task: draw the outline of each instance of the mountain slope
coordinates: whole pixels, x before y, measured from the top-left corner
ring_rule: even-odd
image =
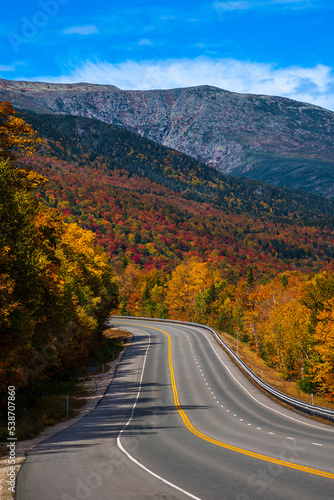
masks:
[[[232,279],[247,275],[251,265],[258,276],[270,275],[290,269],[319,270],[334,257],[332,230],[334,205],[331,201],[312,195],[270,186],[254,181],[226,176],[178,152],[164,147],[130,132],[92,119],[69,116],[34,115],[25,113],[24,118],[34,126],[43,138],[43,147],[40,153],[25,161],[51,180],[48,185],[41,188],[38,196],[48,205],[60,209],[69,221],[77,221],[82,227],[94,230],[100,243],[106,249],[116,267],[131,262],[138,269],[161,269],[167,272],[186,259],[196,257],[212,263],[221,269],[221,274]]]
[[[51,151],[64,161],[76,161],[80,165],[97,160],[105,162],[110,170],[123,169],[127,172],[160,184],[190,200],[209,203],[216,208],[229,210],[235,213],[246,213],[258,216],[265,216],[273,220],[287,219],[294,222],[300,221],[309,224],[333,226],[334,203],[321,197],[295,190],[273,187],[262,182],[236,178],[221,173],[190,157],[118,127],[93,119],[70,116],[61,116],[39,115],[21,111],[20,115],[37,130],[39,135],[51,142]]]
[[[272,184],[297,188],[334,198],[334,113],[312,105],[278,97],[231,93],[214,87],[206,86],[167,90],[139,91],[123,91],[113,86],[84,84],[64,85],[8,81],[0,79],[0,100],[10,100],[17,108],[52,114],[68,114],[95,118],[122,127],[191,156],[223,172],[262,180]]]

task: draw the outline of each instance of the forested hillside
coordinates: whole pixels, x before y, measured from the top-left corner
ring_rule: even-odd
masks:
[[[182,154],[158,145],[129,132],[94,120],[72,117],[66,117],[30,116],[30,120],[38,130],[43,142],[40,152],[28,161],[49,179],[49,183],[39,189],[39,195],[49,207],[60,208],[70,221],[79,221],[82,227],[95,230],[99,241],[109,253],[114,263],[127,259],[147,269],[154,267],[169,270],[189,256],[215,260],[231,278],[247,274],[250,264],[260,276],[280,270],[300,268],[317,270],[334,256],[332,244],[333,203],[322,198],[294,191],[275,188],[261,183],[227,177]]]
[[[21,113],[22,117],[35,128],[46,141],[44,157],[54,156],[59,159],[79,167],[95,164],[103,167],[109,172],[116,170],[125,170],[128,175],[134,175],[161,184],[188,199],[198,202],[208,202],[216,208],[225,209],[234,213],[248,213],[253,215],[268,216],[274,221],[289,219],[294,222],[298,220],[330,225],[334,214],[334,203],[322,197],[300,191],[274,187],[261,182],[227,176],[188,156],[144,138],[136,134],[94,119],[66,116],[39,115],[28,113]],[[150,184],[145,190],[150,193]]]
[[[333,255],[333,204],[327,200],[295,191],[275,188],[253,181],[229,178],[173,150],[164,148],[133,133],[89,119],[70,117],[48,117],[25,114],[25,119],[34,125],[42,139],[39,151],[20,159],[21,168],[50,179],[47,183],[38,182],[36,197],[29,193],[29,199],[45,214],[42,235],[37,237],[48,256],[42,259],[50,276],[59,269],[61,282],[54,286],[58,294],[67,289],[75,304],[69,308],[75,316],[83,308],[86,315],[99,303],[74,276],[92,272],[91,264],[74,270],[75,262],[83,263],[81,254],[82,242],[91,241],[89,256],[95,256],[94,238],[86,230],[93,231],[99,244],[104,247],[117,277],[120,303],[112,309],[114,313],[192,320],[211,324],[234,335],[238,332],[270,366],[275,366],[285,378],[298,380],[302,389],[321,393],[333,399],[333,374],[334,366],[332,333],[334,285],[332,263]],[[77,250],[66,252],[66,258],[73,258],[70,264],[62,264],[59,257],[64,232],[73,234],[65,240]],[[8,272],[7,296],[16,289]],[[59,299],[59,308],[65,307],[65,299]],[[49,313],[45,312],[43,321],[49,321]],[[109,270],[104,254],[102,264]],[[46,208],[42,209],[36,199],[42,201]],[[37,281],[35,286],[39,290],[43,285]],[[89,238],[80,238],[80,230]],[[51,228],[59,228],[60,235]]]

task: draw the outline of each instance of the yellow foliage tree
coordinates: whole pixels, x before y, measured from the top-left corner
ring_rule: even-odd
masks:
[[[165,302],[168,309],[169,316],[174,318],[187,320],[192,319],[196,319],[198,312],[196,306],[196,297],[206,289],[210,287],[213,283],[213,278],[209,270],[207,263],[201,262],[195,259],[190,259],[177,266],[173,272],[170,280],[167,285],[167,292]]]
[[[315,380],[319,385],[320,390],[324,393],[327,394],[330,399],[334,399],[334,298],[332,298],[327,301],[323,310],[318,314],[317,318],[318,322],[316,326],[314,336],[315,346],[314,348],[317,354],[313,366],[313,371]]]
[[[22,156],[32,155],[41,143],[41,139],[37,137],[37,132],[28,124],[22,119],[15,116],[17,112],[7,100],[0,104],[0,160],[14,164],[16,160]],[[19,168],[17,164],[11,173],[14,180],[17,186],[21,186],[26,190],[32,190],[39,186],[46,183],[47,179],[37,172],[29,168]]]
[[[41,141],[37,136],[36,131],[22,119],[15,116],[17,112],[8,101],[5,101],[0,104],[0,157],[5,160],[13,160],[23,153],[30,155],[35,151],[37,146]]]

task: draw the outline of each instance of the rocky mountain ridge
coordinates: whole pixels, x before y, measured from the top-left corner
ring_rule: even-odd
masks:
[[[225,173],[257,179],[273,184],[310,191],[334,199],[334,113],[313,105],[278,97],[234,93],[210,86],[193,87],[167,90],[133,91],[123,91],[114,86],[85,84],[54,84],[34,82],[13,82],[0,79],[0,101],[9,100],[15,107],[40,113],[55,114],[66,114],[93,118],[119,126],[193,157]]]

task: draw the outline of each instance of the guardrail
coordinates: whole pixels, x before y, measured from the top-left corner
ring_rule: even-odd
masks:
[[[127,319],[169,323],[185,325],[186,326],[193,326],[208,330],[210,331],[218,342],[232,359],[236,362],[240,369],[258,386],[273,397],[279,400],[285,404],[310,415],[319,417],[327,420],[334,421],[334,410],[310,404],[289,396],[277,390],[265,382],[254,373],[234,352],[223,340],[217,332],[212,328],[206,325],[190,322],[152,318],[125,316],[111,316],[110,323],[112,318]]]

